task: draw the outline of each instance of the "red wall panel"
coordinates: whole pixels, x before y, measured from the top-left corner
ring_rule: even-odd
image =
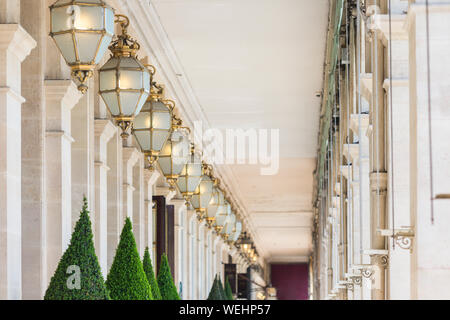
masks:
[[[271,264],[271,276],[272,286],[277,289],[277,296],[279,300],[308,300],[308,279],[309,269],[308,264]]]

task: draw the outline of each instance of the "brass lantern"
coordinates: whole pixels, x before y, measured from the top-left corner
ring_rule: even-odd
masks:
[[[218,208],[218,211],[216,215],[214,226],[215,230],[217,234],[220,234],[228,220],[228,219],[231,214],[231,206],[230,204],[226,199],[224,205]]]
[[[235,227],[230,235],[228,240],[229,240],[230,243],[235,243],[238,239],[241,233],[242,229],[242,223],[241,221],[237,221],[235,225]]]
[[[206,218],[207,225],[211,228],[214,224],[216,220],[217,214],[222,210],[226,210],[225,205],[226,205],[225,198],[223,191],[217,186],[213,188],[213,191],[211,199],[205,211],[205,215],[204,218]]]
[[[59,0],[50,6],[50,35],[53,39],[66,62],[71,68],[72,75],[79,83],[78,89],[84,94],[87,90],[86,81],[93,75],[93,71],[104,55],[111,41],[114,34],[114,9],[101,0]]]
[[[127,32],[129,21],[127,17],[122,15],[116,15],[116,22],[120,24],[122,32],[112,43],[109,47],[112,53],[111,58],[103,65],[99,71],[99,93],[103,99],[111,115],[122,130],[122,136],[125,140],[129,135],[127,130],[132,126],[134,118],[139,114],[150,93],[150,84],[151,72],[137,59],[136,54],[140,47],[136,40],[132,39]]]
[[[224,239],[224,240],[228,241],[229,237],[232,233],[235,227],[236,223],[236,216],[234,212],[231,212],[231,213],[228,217],[224,226],[222,229],[221,234]]]
[[[207,208],[211,200],[214,188],[218,181],[212,177],[212,166],[205,164],[203,164],[203,175],[200,183],[196,189],[190,200],[192,207],[196,210],[199,220],[203,220]]]
[[[202,164],[201,159],[199,155],[195,153],[194,147],[192,145],[190,160],[187,162],[177,180],[176,179],[176,184],[180,192],[185,198],[188,203],[194,194],[202,179]]]
[[[174,102],[167,100],[163,100],[162,88],[155,84],[152,84],[151,94],[142,108],[141,112],[136,117],[134,122],[132,131],[138,143],[148,162],[150,171],[154,169],[154,163],[157,159],[161,150],[172,132],[172,124],[173,110],[175,106]],[[155,72],[151,72],[152,76]]]
[[[170,138],[166,142],[161,151],[157,161],[160,168],[169,183],[171,190],[175,190],[176,182],[182,172],[185,165],[190,160],[190,144],[188,136],[185,129],[189,129],[181,126],[181,120],[174,117],[175,124],[173,126],[175,130],[171,134]]]

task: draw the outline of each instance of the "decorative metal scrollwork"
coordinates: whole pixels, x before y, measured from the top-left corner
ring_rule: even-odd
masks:
[[[405,250],[411,249],[412,245],[412,237],[410,236],[404,236],[400,235],[396,237],[395,238],[396,244],[403,249],[407,249]]]

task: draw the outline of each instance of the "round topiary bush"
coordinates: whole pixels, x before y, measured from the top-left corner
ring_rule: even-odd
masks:
[[[108,293],[97,257],[95,253],[91,223],[87,206],[87,200],[84,196],[84,203],[78,222],[77,222],[68,247],[62,257],[46,291],[44,298],[46,300],[105,300],[109,299]]]
[[[143,260],[143,265],[144,271],[146,275],[151,288],[152,294],[154,300],[162,300],[161,294],[159,288],[154,272],[150,256],[148,247],[146,247]]]
[[[171,274],[170,266],[169,265],[167,255],[163,253],[162,257],[159,271],[157,280],[162,299],[163,300],[181,300],[179,296]]]
[[[145,273],[138,253],[134,236],[132,230],[132,225],[130,219],[127,218],[121,234],[119,243],[111,268],[107,277],[106,285],[109,290],[111,299],[118,300],[153,300],[151,289]]]

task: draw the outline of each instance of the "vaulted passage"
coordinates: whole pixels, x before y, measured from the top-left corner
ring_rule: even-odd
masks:
[[[81,0],[0,0],[0,299],[78,298],[76,291],[54,283],[64,283],[81,256],[95,254],[99,264],[81,271],[98,281],[99,294],[79,284],[91,299],[103,298],[107,287],[113,298],[146,299],[152,298],[194,300],[215,299],[221,282],[233,298],[255,300],[325,300],[450,299],[449,215],[450,183],[450,114],[447,107],[450,100],[450,0]],[[132,292],[118,289],[131,286],[122,279],[131,279],[143,287]],[[155,276],[148,270],[151,261]]]

